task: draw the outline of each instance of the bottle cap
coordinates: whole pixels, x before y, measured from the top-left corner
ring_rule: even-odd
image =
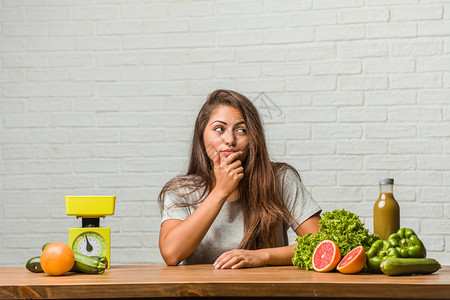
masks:
[[[394,184],[394,179],[392,178],[384,178],[379,180],[379,184]]]

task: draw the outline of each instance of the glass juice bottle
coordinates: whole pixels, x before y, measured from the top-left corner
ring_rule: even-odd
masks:
[[[393,189],[394,179],[392,178],[379,179],[380,193],[378,200],[375,203],[373,209],[373,217],[374,233],[379,235],[380,239],[386,240],[391,233],[397,232],[400,227],[400,210],[398,202],[395,199],[393,195]]]

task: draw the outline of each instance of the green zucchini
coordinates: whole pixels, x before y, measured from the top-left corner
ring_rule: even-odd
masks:
[[[36,256],[29,259],[26,264],[26,268],[31,272],[36,273],[42,273],[44,272],[41,266],[40,261],[40,256]]]
[[[396,275],[402,275],[425,274],[430,274],[438,271],[441,267],[440,263],[434,259],[430,258],[400,258],[390,257],[383,260],[380,265],[380,269],[384,274],[393,276]]]

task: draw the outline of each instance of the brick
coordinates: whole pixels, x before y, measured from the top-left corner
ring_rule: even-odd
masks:
[[[4,162],[0,162],[0,175],[10,175],[25,174],[26,172],[26,166],[24,162],[10,162],[6,161]]]
[[[31,51],[70,51],[74,50],[74,43],[72,38],[62,37],[49,37],[47,38],[30,38],[25,40],[25,46],[26,50]]]
[[[379,23],[388,22],[390,14],[389,9],[385,8],[362,8],[364,9],[359,9],[341,10],[338,12],[338,16],[340,23],[344,24],[365,23]]]
[[[337,183],[341,186],[350,186],[375,187],[378,183],[379,179],[382,178],[388,177],[388,173],[385,171],[376,172],[371,171],[369,172],[340,172],[337,176]]]
[[[2,233],[2,236],[9,234],[26,234],[27,230],[26,221],[24,220],[10,220],[6,219],[4,220],[0,220],[0,233]]]
[[[3,29],[3,36],[18,37],[35,37],[39,36],[43,37],[48,35],[47,24],[32,23],[5,23],[2,25]]]
[[[435,39],[420,38],[420,39],[404,41],[397,41],[393,42],[390,46],[390,51],[393,57],[394,56],[431,56],[443,54],[442,48],[442,41],[438,41]]]
[[[90,158],[94,156],[94,152],[92,146],[88,145],[54,145],[49,148],[48,154],[50,158],[63,158],[67,159],[80,158]]]
[[[208,79],[212,78],[213,72],[213,68],[208,65],[200,65],[198,66],[167,66],[165,69],[165,79],[170,81],[175,80],[189,80],[187,79],[196,80],[201,80]]]
[[[440,20],[438,21],[434,21],[420,22],[418,25],[418,36],[448,36],[450,33],[450,21],[445,20],[445,21]]]
[[[383,122],[387,120],[387,113],[386,109],[382,108],[340,108],[338,111],[338,120],[342,122]]]
[[[450,99],[450,91],[442,90],[419,90],[417,93],[418,103],[421,104],[433,104],[444,105],[448,103],[448,99]]]
[[[384,154],[388,152],[387,141],[373,141],[357,140],[355,141],[339,141],[337,145],[337,153],[340,154],[355,154],[355,155],[359,154],[363,155],[370,154]]]
[[[438,154],[443,152],[444,146],[442,141],[436,141],[427,139],[429,140],[413,141],[400,141],[402,140],[389,141],[389,147],[390,153],[397,154],[419,154],[423,155],[430,154]]]
[[[314,124],[312,127],[312,135],[311,133],[313,139],[344,139],[357,138],[361,138],[362,134],[362,125],[345,125],[341,124],[337,125],[318,125]]]
[[[256,64],[217,64],[214,71],[217,78],[247,78],[248,76],[253,77],[260,77],[262,72],[261,66]],[[211,74],[211,71],[208,72]]]
[[[189,147],[188,143],[184,142],[174,142],[170,143],[165,143],[161,144],[159,143],[147,144],[143,146],[143,157],[149,157],[153,158],[158,157],[162,158],[163,157],[186,157],[189,152]]]
[[[414,170],[416,167],[416,161],[415,157],[403,155],[401,156],[374,156],[368,157],[365,166],[366,170]]]
[[[26,113],[24,114],[10,114],[4,117],[4,123],[5,128],[16,128],[37,127],[47,127],[49,124],[49,117],[47,113]]]
[[[137,5],[133,4],[124,4],[120,6],[120,16],[125,19],[139,19],[158,18],[162,18],[168,15],[168,3],[163,2],[161,3],[154,3]]]
[[[312,1],[310,0],[301,1],[291,0],[268,0],[264,1],[264,9],[270,12],[291,12],[301,10],[308,10],[312,8]]]
[[[349,91],[362,90],[372,90],[387,89],[389,84],[387,76],[377,75],[346,75],[338,77],[338,84],[339,88],[346,91],[351,90]]]
[[[94,88],[92,83],[82,82],[76,82],[74,83],[65,83],[53,84],[49,85],[48,90],[49,95],[55,97],[64,97],[68,96],[73,97],[79,97],[94,96]]]
[[[448,170],[450,167],[450,157],[446,156],[442,156],[434,155],[433,156],[429,156],[419,157],[417,160],[417,165],[419,170],[442,170],[440,171]]]
[[[313,62],[311,65],[311,73],[315,75],[322,75],[343,74],[360,74],[362,70],[361,66],[361,62],[357,60],[341,60],[343,61],[329,62]]]
[[[443,182],[441,172],[435,171],[420,171],[416,170],[412,172],[406,172],[402,171],[396,172],[394,171],[390,172],[391,176],[395,178],[395,185],[418,186],[420,187],[425,186],[441,186]]]
[[[141,125],[141,115],[136,113],[125,113],[104,113],[97,116],[98,127],[137,127]]]
[[[11,8],[2,8],[2,10],[0,12],[0,21],[3,22],[20,22],[24,20],[25,18],[25,14],[23,9]]]
[[[46,159],[48,156],[48,150],[46,146],[32,146],[28,145],[24,146],[20,145],[5,145],[3,148],[3,158],[6,159]]]
[[[336,58],[337,54],[336,46],[332,44],[324,44],[322,45],[300,45],[293,48],[288,51],[287,56],[287,61],[303,61],[318,60],[331,59]]]
[[[71,12],[69,8],[56,8],[52,7],[44,8],[41,7],[37,8],[29,8],[25,9],[25,19],[28,21],[45,22],[70,20]]]
[[[427,72],[446,71],[450,71],[450,57],[438,56],[435,57],[430,57],[418,58],[417,61],[417,71],[422,73],[423,72]]]
[[[338,48],[339,58],[365,58],[382,57],[387,56],[388,50],[388,46],[384,43],[380,42],[364,41],[344,41],[339,43]]]
[[[239,18],[239,28],[246,29],[258,29],[265,28],[267,29],[282,28],[286,27],[288,20],[284,15],[274,15],[270,18],[265,17],[267,16],[261,15],[263,16],[247,16]],[[225,24],[221,26],[217,24],[217,27],[220,26],[218,30],[233,30],[236,28],[237,20],[236,18],[230,18],[226,20],[225,19],[224,23],[228,23],[228,28],[225,29]],[[209,29],[207,30],[212,30],[216,31],[213,23],[211,27],[205,27]],[[220,22],[222,21],[218,20]]]
[[[47,189],[49,186],[49,181],[47,177],[38,175],[11,175],[3,177],[3,189],[8,190],[18,190],[25,189],[23,190],[43,189]],[[23,206],[19,206],[18,210],[23,210]],[[18,217],[23,217],[26,215],[20,215],[20,212]],[[46,207],[45,208],[46,211]]]
[[[365,137],[371,139],[380,139],[411,138],[416,138],[417,134],[416,125],[401,125],[395,124],[395,126],[389,124],[387,125],[366,125],[364,129]]]
[[[306,28],[286,29],[269,29],[265,31],[264,42],[267,44],[280,44],[297,43],[301,43],[310,42],[314,41],[315,37],[314,29],[311,27],[304,27]]]
[[[359,40],[365,38],[365,27],[362,25],[340,25],[336,26],[321,26],[317,27],[316,32],[316,39],[319,41],[332,41],[355,40]]]
[[[305,108],[297,109],[292,109],[286,112],[287,118],[286,118],[288,123],[307,122],[332,122],[336,120],[336,113],[334,109],[323,109]]]
[[[31,233],[43,234],[56,233],[62,232],[63,230],[66,231],[67,225],[67,220],[63,219],[58,219],[54,218],[50,220],[33,220],[32,222],[32,226],[29,226],[29,228],[28,232]]]
[[[368,0],[367,3],[368,6],[377,6],[396,5],[404,5],[417,4],[417,0]]]
[[[416,63],[414,59],[410,58],[381,58],[383,59],[365,60],[363,67],[367,74],[374,73],[401,73],[414,72],[416,67]]]
[[[166,141],[168,134],[164,131],[157,129],[144,129],[138,128],[140,129],[134,129],[136,128],[130,129],[125,128],[120,130],[120,141],[127,143],[142,143],[151,140],[152,142],[156,142],[160,141],[161,142]],[[189,129],[189,133],[193,130]]]
[[[208,1],[200,1],[196,2],[183,2],[179,3],[175,2],[171,2],[168,7],[168,16],[177,18],[178,17],[199,17],[210,16],[214,15],[215,4]],[[219,4],[216,10],[220,12],[220,6]]]
[[[73,168],[75,173],[115,173],[119,172],[119,162],[115,160],[103,159],[86,159],[84,160],[78,160],[74,161],[74,164]]]
[[[336,154],[336,145],[334,142],[326,141],[288,141],[286,144],[286,151],[288,155],[315,155],[332,154]]]
[[[262,86],[265,92],[269,93],[274,92],[280,92],[285,91],[285,81],[281,79],[256,79],[246,80],[242,79],[236,83],[236,90],[240,90],[244,94],[261,92]]]
[[[310,130],[309,126],[303,126],[283,124],[269,124],[265,126],[265,131],[267,140],[300,140],[309,139],[311,134],[310,135]]]
[[[96,157],[101,158],[119,158],[136,157],[140,156],[141,151],[140,148],[135,145],[123,144],[115,144],[111,145],[98,145],[95,147]]]
[[[76,113],[54,113],[50,115],[50,126],[67,127],[86,127],[93,126],[97,125],[96,116],[92,113],[86,113],[82,114]]]
[[[68,71],[64,70],[32,70],[28,71],[26,76],[26,80],[33,82],[68,82],[70,79],[70,74]]]
[[[2,59],[2,63],[3,67],[10,68],[40,68],[49,66],[49,59],[48,54],[42,53],[35,53],[19,54],[13,53],[15,54],[4,54]]]
[[[143,242],[145,247],[155,248],[155,249],[159,247],[159,243],[158,242],[159,238],[159,234],[155,233],[149,233],[143,235]]]
[[[291,92],[296,91],[304,91],[302,92],[311,91],[328,91],[336,89],[336,77],[331,75],[327,75],[323,76],[312,76],[304,77],[293,79],[286,79],[286,89]]]
[[[394,91],[388,90],[386,91],[375,91],[373,92],[369,91],[365,92],[365,101],[368,106],[386,106],[407,105],[416,105],[416,91],[404,91],[402,90],[398,91]]]
[[[440,125],[442,124],[437,125],[433,124],[428,124],[430,125],[419,125],[418,128],[418,136],[421,138],[435,138],[450,137],[450,125]]]
[[[364,6],[364,1],[362,0],[349,0],[344,2],[337,0],[315,0],[313,3],[313,8],[316,9],[321,9],[342,8],[346,8],[359,7]]]
[[[283,64],[277,63],[275,64],[265,64],[263,67],[263,75],[268,76],[287,76],[306,75],[310,73],[310,68],[309,64],[303,63],[291,63]]]
[[[60,161],[28,161],[27,164],[27,173],[30,174],[65,174],[72,173],[72,164],[68,162]]]
[[[289,50],[284,47],[280,48],[280,46],[270,46],[262,48],[258,47],[250,47],[240,48],[236,50],[236,57],[238,62],[246,63],[251,62],[264,62],[268,61],[275,62],[285,61]]]
[[[18,100],[17,99],[13,100],[3,99],[0,103],[0,111],[2,111],[4,113],[17,113],[24,112],[25,110],[25,105],[24,101]]]
[[[445,245],[444,238],[440,237],[437,237],[421,236],[421,240],[422,242],[425,246],[427,251],[427,254],[428,256],[431,251],[441,251],[441,252],[445,250]]]
[[[195,18],[190,20],[189,22],[185,21],[179,21],[176,23],[172,23],[162,26],[161,30],[165,30],[176,29],[178,31],[185,31],[202,32],[213,31],[215,32],[236,30],[238,25],[238,20],[236,17],[222,16],[214,16],[216,17]],[[242,28],[251,29],[258,27],[251,27],[252,22],[250,21],[253,19],[246,19],[249,17],[246,17],[239,21],[245,25],[241,25]],[[158,29],[161,26],[157,26]]]
[[[113,247],[128,248],[141,248],[143,244],[141,234],[125,234],[119,233],[121,234],[112,235],[111,240],[111,244],[115,246]],[[118,206],[118,211],[120,211],[119,208]]]
[[[264,5],[262,0],[252,0],[250,1],[246,1],[245,3],[240,1],[234,1],[220,2],[216,4],[216,12],[219,16],[224,15],[242,15],[253,14],[257,15],[263,11],[263,7]]]
[[[403,108],[397,107],[399,108],[395,107],[390,109],[389,114],[389,120],[396,122],[419,122],[417,121],[426,122],[434,122],[442,120],[442,110],[439,108],[414,107],[408,108],[403,107]]]
[[[395,7],[391,8],[391,21],[404,21],[425,20],[438,20],[442,19],[443,13],[443,7],[439,6],[415,5],[417,6],[405,7]]]
[[[73,142],[78,143],[115,143],[119,142],[120,133],[118,129],[110,128],[97,128],[93,129],[87,128],[77,128],[73,130]],[[101,121],[103,120],[98,120]]]
[[[91,36],[95,34],[95,30],[94,23],[80,22],[82,23],[70,22],[72,23],[60,22],[53,22],[48,24],[48,35],[51,36]]]
[[[189,62],[199,63],[206,62],[212,62],[216,63],[227,62],[231,62],[235,61],[236,56],[235,51],[228,49],[191,49],[189,51],[188,58]],[[161,57],[163,60],[167,60],[167,64],[173,64],[173,61],[177,61],[176,57],[179,57],[180,63],[185,63],[187,60],[185,55],[180,54],[174,57],[174,53],[170,54],[162,54]],[[145,58],[146,56],[144,54],[144,62],[146,61]],[[151,56],[154,57],[153,53]]]
[[[0,75],[0,83],[16,83],[23,82],[25,77],[25,73],[23,71],[19,70],[4,70],[4,68],[2,72]],[[0,103],[1,106],[6,105],[1,103]]]
[[[58,189],[65,188],[65,189],[72,188],[93,188],[97,186],[97,181],[96,176],[90,175],[82,175],[79,174],[75,175],[69,175],[49,176],[49,184],[50,188]]]
[[[318,26],[329,25],[333,25],[337,24],[336,12],[332,10],[322,10],[324,11],[317,10],[310,11],[294,12],[289,15],[289,25],[292,27]]]
[[[264,43],[264,31],[257,31],[253,30],[253,31],[226,32],[220,32],[216,34],[217,44],[220,47],[238,46],[242,46],[259,45]]]
[[[312,190],[311,194],[315,200],[320,201],[323,199],[331,199],[337,202],[357,202],[363,200],[363,191],[359,188],[350,188],[342,187],[344,188],[334,187],[317,187]]]
[[[309,190],[308,186],[331,186],[336,185],[336,176],[334,172],[331,172],[321,171],[319,172],[305,172],[301,174],[300,174],[303,184],[308,187],[306,188]]]
[[[390,88],[396,89],[419,88],[438,88],[442,87],[442,83],[443,81],[442,77],[440,73],[427,73],[423,74],[419,74],[409,75],[404,74],[400,75],[390,75],[389,82]]]
[[[26,143],[27,139],[26,132],[20,129],[2,129],[0,132],[0,144],[17,144]]]
[[[119,7],[111,5],[112,6],[105,5],[100,6],[78,7],[73,7],[71,10],[71,17],[74,21],[89,21],[110,20],[119,20]]]
[[[126,159],[122,160],[122,170],[126,172],[166,172],[168,168],[166,162],[158,158],[138,158],[136,159]]]
[[[346,156],[334,155],[336,156],[320,157],[314,157],[311,159],[312,167],[313,171],[322,170],[361,170],[363,164],[361,157],[353,156]]]
[[[121,42],[119,38],[113,37],[80,37],[76,39],[75,44],[75,50],[82,50],[86,51],[91,50],[119,50],[121,47]],[[129,62],[139,56],[135,54],[119,53],[112,54],[105,52],[101,54],[97,54],[96,57],[97,64],[102,65],[122,65],[124,61]],[[116,59],[113,62],[112,59]]]
[[[450,221],[448,220],[438,220],[432,219],[430,220],[425,220],[421,222],[421,231],[423,234],[442,235],[446,234],[450,229]]]
[[[130,97],[136,96],[140,96],[142,92],[141,90],[141,86],[137,84],[126,84],[110,83],[112,84],[107,83],[103,83],[101,84],[97,84],[96,87],[96,95],[102,97],[114,97],[125,96],[123,97],[132,96]]]

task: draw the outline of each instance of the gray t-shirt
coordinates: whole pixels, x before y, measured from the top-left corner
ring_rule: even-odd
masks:
[[[181,264],[212,264],[224,252],[238,248],[244,235],[244,227],[240,199],[232,202],[225,202],[221,210],[200,244],[189,257],[188,256]],[[292,170],[287,169],[280,179],[283,185],[283,194],[285,205],[296,221],[284,226],[280,225],[276,233],[277,239],[277,246],[279,247],[288,245],[287,231],[289,227],[295,231],[299,225],[315,214],[320,212],[321,209]],[[173,193],[166,193],[161,223],[169,219],[185,220],[200,204],[187,207],[179,207],[175,204],[181,202],[194,202],[200,198],[203,191],[199,190],[181,199]]]

